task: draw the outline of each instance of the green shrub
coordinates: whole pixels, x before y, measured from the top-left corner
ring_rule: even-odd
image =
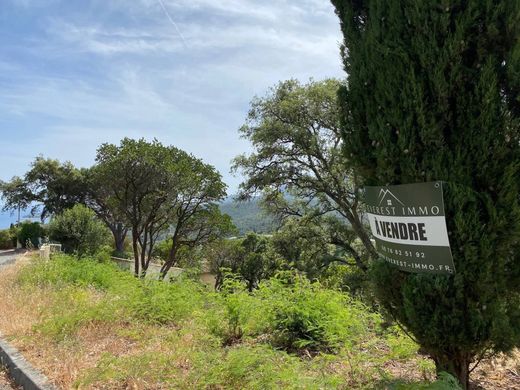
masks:
[[[134,281],[131,274],[120,271],[115,264],[107,263],[101,263],[89,258],[85,258],[80,261],[67,255],[60,254],[55,256],[49,261],[36,261],[21,270],[18,279],[20,283],[28,285],[36,285],[41,287],[52,286],[60,288],[68,285],[72,285],[80,287],[91,287],[102,290],[115,289],[121,289]]]
[[[153,257],[161,259],[162,261],[166,261],[169,255],[172,245],[172,241],[171,237],[166,239],[158,242],[155,245],[152,253]]]
[[[208,292],[201,284],[182,277],[172,282],[139,279],[109,263],[90,258],[79,259],[63,254],[54,256],[48,261],[36,260],[21,269],[17,279],[22,290],[33,291],[39,289],[51,301],[42,305],[40,323],[35,326],[36,333],[58,343],[75,344],[79,328],[93,324],[113,324],[115,336],[132,339],[143,353],[122,356],[104,355],[95,368],[83,373],[76,385],[121,388],[130,383],[145,387],[147,383],[160,384],[166,388],[299,389],[347,388],[365,385],[384,374],[376,374],[373,366],[389,360],[415,358],[416,345],[405,338],[399,330],[391,328],[381,332],[379,316],[370,312],[361,304],[342,292],[331,290],[290,273],[282,273],[276,278],[261,284],[258,290],[250,293],[243,282],[236,278],[226,277],[221,292]],[[382,388],[411,389],[449,389],[450,380],[443,378],[434,384],[397,382],[390,377],[380,382]],[[303,359],[288,352],[338,352],[337,354],[319,353],[312,359]],[[380,349],[383,340],[389,348]],[[374,329],[383,337],[375,337]],[[434,371],[431,364],[426,371]]]
[[[386,343],[390,350],[387,358],[394,360],[405,360],[414,357],[417,353],[419,348],[417,344],[400,329],[396,325],[386,330],[385,339]]]
[[[6,230],[0,230],[0,250],[11,249],[15,247],[16,245],[16,240],[14,239],[13,241],[13,234],[12,230],[8,229],[4,229]]]
[[[161,324],[176,323],[186,318],[203,305],[203,295],[201,285],[188,279],[182,278],[179,280],[171,283],[154,280],[143,280],[138,284],[131,297],[127,300],[131,314],[135,319],[144,321],[150,323]]]
[[[240,280],[239,277],[231,277],[228,275],[224,280],[220,293],[214,294],[215,298],[213,307],[203,313],[206,323],[211,333],[220,338],[223,345],[231,345],[242,340],[245,336],[250,337],[258,335],[264,331],[268,330],[265,313],[266,308],[263,300],[248,292],[245,283]]]
[[[56,301],[52,311],[47,313],[45,322],[38,328],[44,333],[57,338],[63,338],[72,333],[80,326],[91,321],[120,321],[125,322],[131,319],[145,323],[160,324],[168,324],[180,322],[202,306],[204,302],[203,287],[199,284],[190,280],[181,279],[173,283],[150,280],[139,280],[111,263],[101,263],[91,258],[76,259],[66,255],[57,255],[48,261],[35,261],[21,270],[17,280],[21,285],[31,288],[35,286],[50,289],[49,294],[54,294]]]
[[[223,359],[209,368],[203,379],[204,385],[208,388],[247,389],[319,389],[320,385],[315,378],[305,375],[304,364],[297,358],[275,350],[267,346],[240,346],[229,350]]]
[[[449,374],[445,372],[440,372],[438,375],[438,380],[432,383],[418,383],[416,382],[408,383],[401,381],[393,381],[385,383],[380,387],[390,390],[462,390],[458,382],[454,377]]]
[[[110,233],[101,220],[99,220],[93,211],[82,205],[78,204],[71,209],[66,210],[61,214],[53,218],[49,225],[49,233],[50,239],[61,243],[63,250],[67,253],[76,253],[79,257],[96,253],[100,247],[109,242],[110,238]]]
[[[117,298],[106,293],[94,294],[87,289],[74,286],[68,286],[58,290],[48,292],[54,302],[52,306],[43,315],[42,321],[34,328],[41,334],[52,338],[57,341],[62,341],[72,337],[80,327],[89,323],[98,322],[109,323],[116,322],[122,318],[124,309]]]
[[[41,224],[38,222],[23,221],[20,225],[18,231],[18,239],[22,246],[22,247],[26,248],[30,246],[37,248],[39,245],[39,239],[45,235],[45,230]]]
[[[343,346],[348,346],[365,334],[372,323],[381,321],[379,316],[371,313],[360,303],[350,298],[347,294],[337,291],[324,289],[319,283],[311,283],[303,277],[296,277],[288,283],[278,278],[272,279],[262,284],[257,294],[268,302],[268,310],[266,314],[270,325],[273,345],[291,351],[307,350],[312,351],[333,351]]]

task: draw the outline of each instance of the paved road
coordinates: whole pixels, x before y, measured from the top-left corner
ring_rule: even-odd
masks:
[[[17,257],[21,255],[23,253],[19,252],[15,252],[14,250],[0,250],[0,266],[9,264],[15,261]]]

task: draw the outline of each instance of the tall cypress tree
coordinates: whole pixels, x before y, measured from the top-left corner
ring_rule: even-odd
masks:
[[[456,271],[453,275],[412,274],[401,271],[381,261],[375,261],[373,276],[379,298],[384,306],[413,336],[436,363],[438,371],[447,371],[457,376],[464,387],[468,387],[470,370],[481,358],[500,351],[508,351],[520,344],[520,103],[520,46],[519,42],[520,2],[508,0],[332,0],[340,19],[344,40],[342,54],[349,84],[339,92],[343,108],[343,138],[349,163],[363,175],[366,184],[375,185],[414,183],[438,180],[443,181],[447,225]]]

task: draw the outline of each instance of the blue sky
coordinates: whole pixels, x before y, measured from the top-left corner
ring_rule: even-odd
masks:
[[[233,193],[241,179],[229,175],[230,159],[249,148],[247,142],[239,139],[237,130],[243,122],[251,99],[279,81],[291,78],[306,79],[344,76],[339,55],[340,30],[330,2],[322,0],[0,0],[0,179],[6,180],[24,173],[37,154],[74,162],[78,166],[91,166],[98,145],[104,142],[117,143],[122,137],[157,139],[166,144],[172,144],[192,153],[217,167]]]

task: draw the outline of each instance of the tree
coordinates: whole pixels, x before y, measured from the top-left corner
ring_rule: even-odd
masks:
[[[172,245],[167,259],[161,269],[161,276],[164,278],[170,268],[177,264],[179,250],[184,247],[193,248],[237,232],[229,216],[221,213],[217,205],[226,195],[226,186],[223,182],[220,174],[213,166],[204,163],[198,159],[190,156],[178,164],[177,170],[182,174],[176,177],[176,191],[171,193],[169,204],[175,205],[175,210],[170,220],[171,228],[170,236],[172,240]]]
[[[114,239],[114,247],[117,255],[121,255],[125,250],[125,241],[129,230],[127,226],[124,222],[124,218],[117,207],[110,202],[111,190],[111,182],[109,176],[103,175],[96,175],[95,170],[91,168],[82,170],[85,183],[85,203],[89,208],[95,212],[99,219],[103,221],[112,234]],[[104,182],[107,178],[110,182]]]
[[[205,246],[204,255],[208,260],[210,272],[215,275],[215,283],[214,288],[217,290],[221,289],[224,281],[225,272],[227,271],[237,273],[241,259],[242,254],[241,245],[241,239],[232,238],[234,239],[222,239],[216,240]]]
[[[245,182],[241,184],[240,198],[245,199],[262,190],[267,201],[277,206],[278,212],[288,215],[301,216],[301,210],[317,215],[332,215],[344,220],[342,224],[336,224],[336,228],[342,228],[355,232],[368,252],[375,255],[375,250],[365,229],[359,210],[359,189],[356,176],[353,170],[346,167],[345,158],[341,149],[340,112],[337,100],[337,90],[341,83],[336,80],[331,79],[318,82],[312,81],[305,85],[293,80],[286,81],[271,89],[266,97],[253,99],[246,124],[240,129],[242,136],[251,142],[255,150],[250,156],[243,155],[236,158],[233,167],[234,171],[242,170],[246,177]],[[305,202],[298,205],[282,200],[280,194],[288,193]],[[357,266],[364,270],[368,269],[366,261],[359,254],[354,256]],[[348,245],[345,249],[352,250],[352,246]]]
[[[299,218],[288,218],[277,232],[273,234],[271,241],[274,249],[289,266],[305,273],[308,279],[312,280],[320,278],[331,264],[340,264],[348,266],[355,266],[354,257],[362,253],[364,249],[356,247],[353,242],[356,238],[355,233],[342,227],[336,228],[337,219],[330,216],[315,217],[310,214]],[[350,233],[348,237],[339,236],[346,232]],[[345,251],[345,246],[351,247],[351,251]]]
[[[84,202],[85,192],[83,179],[80,171],[69,162],[61,163],[57,160],[49,159],[39,156],[35,160],[31,165],[31,169],[25,174],[23,178],[15,177],[9,182],[5,183],[1,183],[0,189],[2,193],[2,198],[4,202],[3,211],[11,210],[31,208],[31,214],[34,215],[41,210],[40,216],[42,221],[47,217],[53,214],[58,214],[64,210],[73,207],[75,204]]]
[[[180,160],[187,158],[187,153],[172,147],[166,147],[156,140],[148,142],[143,139],[137,140],[126,138],[121,141],[119,146],[111,144],[103,144],[98,148],[95,166],[91,168],[90,177],[96,188],[101,188],[105,192],[103,196],[104,202],[113,215],[119,216],[131,232],[134,257],[134,272],[136,276],[144,276],[150,264],[155,243],[160,233],[167,229],[177,206],[174,202],[170,202],[178,184],[180,172],[178,168]]]
[[[221,200],[225,195],[225,185],[215,168],[206,164],[185,152],[172,146],[165,146],[156,140],[150,142],[125,138],[119,145],[105,144],[98,149],[96,164],[91,170],[91,178],[93,183],[104,191],[104,202],[113,215],[118,215],[131,230],[134,258],[134,271],[136,275],[144,276],[152,259],[155,244],[161,235],[170,235],[172,244],[161,270],[161,278],[165,277],[168,272],[177,262],[179,251],[183,248],[193,248],[231,231],[232,225],[229,217],[220,213],[215,203]]]
[[[464,387],[468,387],[470,372],[482,358],[500,351],[507,351],[520,344],[520,206],[519,189],[520,145],[519,130],[520,52],[519,27],[520,3],[512,1],[463,1],[436,3],[418,0],[414,2],[333,0],[344,35],[343,57],[349,83],[340,90],[345,169],[355,169],[369,186],[443,180],[447,227],[456,270],[454,275],[413,274],[400,271],[381,261],[374,266],[374,280],[381,303],[413,336],[434,360],[438,371],[447,371],[456,376]]]
[[[0,248],[1,250],[10,249],[14,248],[16,245],[16,237],[14,234],[14,230],[12,229],[3,229],[5,230],[0,230]]]
[[[0,184],[0,188],[4,202],[3,211],[31,208],[31,214],[35,215],[40,209],[42,221],[51,215],[60,213],[78,204],[85,204],[95,212],[111,231],[114,237],[116,252],[122,252],[128,229],[121,223],[121,219],[107,203],[107,191],[103,184],[96,182],[89,169],[78,169],[69,162],[62,163],[57,160],[49,159],[39,156],[31,165],[31,169],[25,174],[23,178],[15,177],[9,182]]]
[[[27,221],[23,221],[18,227],[17,233],[19,241],[23,248],[33,247],[34,248],[38,248],[40,243],[40,239],[45,235],[45,230],[40,223],[36,222]]]
[[[216,274],[215,289],[221,288],[224,281],[224,277],[226,273],[231,273],[236,275],[242,279],[246,284],[248,290],[252,291],[257,288],[260,282],[273,276],[285,266],[280,256],[276,253],[268,237],[249,232],[244,238],[239,239],[217,240],[207,247],[205,255],[209,258],[211,271]]]
[[[79,204],[53,217],[48,227],[49,234],[49,238],[62,244],[63,250],[68,253],[74,253],[79,257],[95,254],[101,246],[108,242],[110,235],[109,231],[102,221],[98,219],[95,213],[84,205]]]

